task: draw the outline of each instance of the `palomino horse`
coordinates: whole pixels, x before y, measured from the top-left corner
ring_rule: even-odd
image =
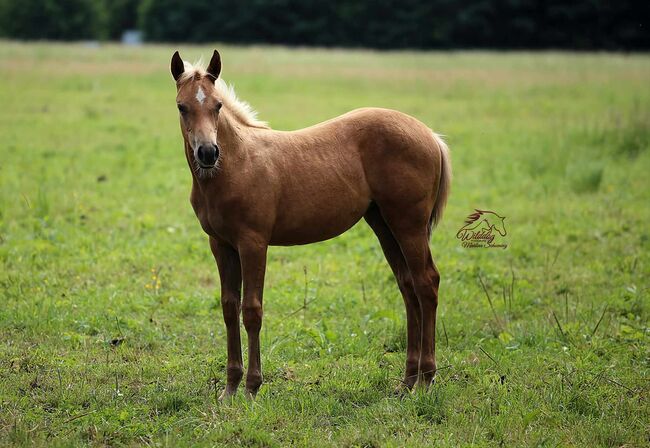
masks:
[[[397,111],[374,108],[359,109],[317,125],[293,132],[275,131],[255,118],[255,114],[219,77],[222,62],[215,50],[207,69],[183,62],[177,51],[172,57],[171,70],[177,86],[177,103],[186,156],[192,175],[193,184],[190,201],[203,229],[209,236],[210,245],[220,274],[223,315],[227,331],[227,384],[221,399],[235,394],[243,375],[239,317],[241,312],[248,337],[249,363],[246,380],[246,393],[254,397],[262,383],[259,336],[263,317],[262,300],[268,245],[295,245],[322,241],[343,233],[364,217],[376,235],[395,276],[406,306],[407,326],[407,356],[404,384],[411,389],[417,381],[426,386],[432,382],[435,372],[435,330],[440,276],[433,262],[428,244],[432,228],[441,218],[450,187],[451,169],[448,148],[439,136],[418,120]]]

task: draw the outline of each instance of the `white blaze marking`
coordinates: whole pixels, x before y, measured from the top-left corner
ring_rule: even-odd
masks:
[[[201,87],[199,87],[196,94],[196,98],[198,102],[202,105],[206,97]]]

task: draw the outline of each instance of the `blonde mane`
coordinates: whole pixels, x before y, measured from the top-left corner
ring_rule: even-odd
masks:
[[[269,128],[267,122],[257,119],[257,112],[246,102],[238,98],[232,84],[227,84],[222,78],[218,78],[214,84],[219,96],[219,100],[223,103],[223,107],[230,111],[235,117],[248,126],[259,128]],[[197,77],[202,77],[207,75],[206,70],[201,61],[192,64],[184,60],[184,72],[177,81],[181,85]]]

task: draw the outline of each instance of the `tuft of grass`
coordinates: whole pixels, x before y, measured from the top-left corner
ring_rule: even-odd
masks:
[[[188,409],[190,404],[186,398],[178,392],[168,392],[163,394],[154,401],[153,406],[155,413],[174,414],[184,410]]]
[[[642,152],[647,151],[650,146],[650,126],[648,123],[649,117],[645,117],[644,121],[640,121],[635,120],[632,125],[619,135],[618,142],[618,152],[635,159]]]
[[[594,193],[599,189],[603,179],[604,171],[604,166],[598,162],[584,162],[579,164],[571,165],[567,168],[567,174],[570,180],[571,188],[575,193]]]
[[[607,131],[603,131],[601,138],[606,144],[612,146],[616,153],[634,159],[638,157],[643,152],[647,151],[650,147],[650,114],[646,111],[641,111],[634,110],[627,119],[618,117],[614,120],[614,128]]]

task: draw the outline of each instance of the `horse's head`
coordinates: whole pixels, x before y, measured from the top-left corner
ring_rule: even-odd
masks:
[[[494,215],[490,219],[490,223],[493,227],[501,236],[505,236],[506,234],[506,230],[504,221],[505,217],[499,215],[493,212],[489,212]]]
[[[171,58],[171,71],[177,86],[177,94],[176,101],[180,116],[181,129],[186,143],[192,151],[194,160],[200,169],[207,170],[214,168],[219,158],[220,149],[217,143],[217,122],[222,104],[217,95],[215,87],[215,82],[221,71],[221,62],[219,53],[215,49],[207,70],[186,70],[189,64],[184,63],[177,51]]]

